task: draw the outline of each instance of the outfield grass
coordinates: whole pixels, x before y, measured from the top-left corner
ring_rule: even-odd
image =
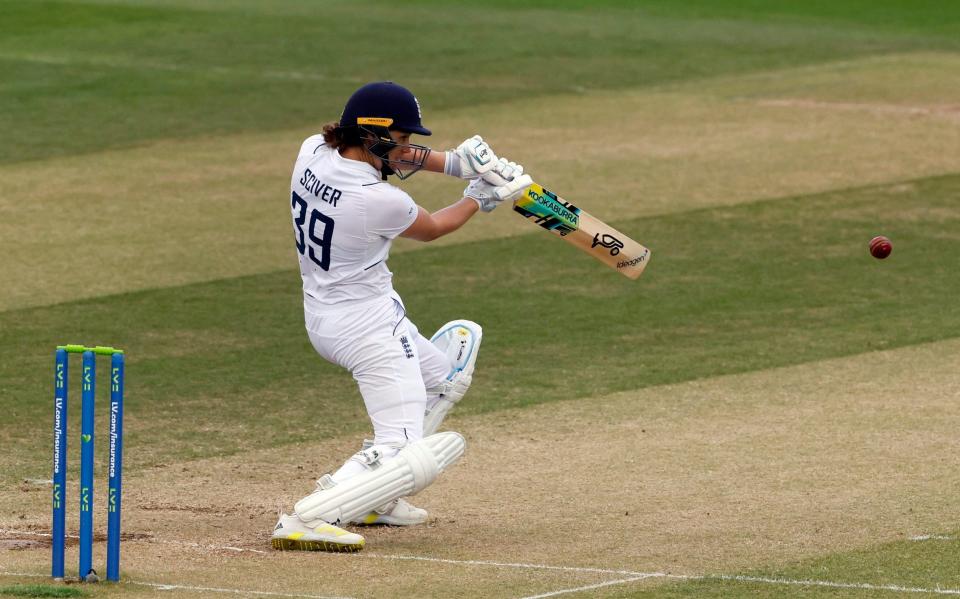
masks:
[[[948,100],[960,94],[960,57],[943,52],[888,55],[805,67],[736,75],[635,90],[555,96],[442,112],[428,119],[438,134],[429,141],[438,148],[451,147],[478,126],[500,152],[523,162],[537,180],[605,220],[619,222],[635,218],[933,176],[960,171],[958,114]],[[291,149],[313,128],[184,140],[164,140],[135,149],[102,151],[68,158],[0,165],[4,193],[0,198],[0,251],[7,259],[0,266],[0,280],[12,281],[0,296],[0,311],[147,289],[273,272],[291,268],[290,226],[274,198],[286,193]],[[530,233],[530,224],[504,210],[479,219],[428,247]],[[420,174],[403,185],[425,208],[436,209],[459,197],[464,184],[440,175]],[[394,254],[426,246],[403,238],[394,245]],[[36,272],[56,272],[56,276],[36,277]],[[576,145],[555,143],[569,137]]]
[[[0,596],[9,597],[32,597],[36,598],[59,597],[86,597],[90,595],[81,589],[69,588],[56,585],[36,584],[18,584],[14,585],[0,586]]]
[[[957,6],[940,2],[926,11],[899,2],[859,3],[838,10],[828,2],[787,9],[784,2],[764,9],[761,2],[697,3],[681,8],[661,1],[636,9],[623,2],[591,3],[551,3],[530,9],[505,1],[495,7],[463,2],[439,11],[437,2],[291,4],[283,8],[246,2],[197,4],[154,2],[144,5],[127,2],[92,3],[9,0],[0,11],[0,64],[8,75],[0,88],[1,162],[61,156],[105,148],[131,146],[153,139],[316,125],[340,112],[345,97],[363,81],[394,78],[415,88],[428,114],[445,109],[596,88],[626,88],[912,49],[958,49]]]
[[[649,272],[637,283],[618,277],[569,247],[539,233],[398,255],[390,263],[413,320],[428,333],[456,316],[474,319],[488,327],[481,366],[467,411],[485,411],[586,396],[926,342],[960,335],[960,314],[945,309],[960,290],[960,281],[950,275],[960,241],[954,233],[960,218],[960,177],[942,178],[618,223],[617,227],[656,248]],[[11,478],[46,467],[46,437],[33,434],[49,420],[48,389],[52,348],[60,342],[108,342],[129,351],[130,444],[152,447],[151,452],[131,455],[130,467],[324,436],[366,426],[352,378],[314,356],[303,333],[297,272],[288,271],[0,313],[0,367],[5,385],[1,408],[17,416],[6,424],[20,451]],[[866,243],[877,233],[889,234],[896,246],[890,259],[880,263],[867,254]],[[186,413],[209,416],[197,426],[184,426]],[[274,434],[288,422],[297,422],[294,436]]]
[[[450,2],[342,2],[230,0],[7,0],[0,10],[0,309],[0,484],[0,541],[20,530],[35,545],[46,531],[49,472],[53,347],[62,343],[110,344],[128,350],[126,448],[130,586],[93,588],[91,594],[153,596],[162,582],[190,583],[163,596],[196,596],[196,587],[218,586],[318,593],[314,571],[340,574],[328,594],[524,596],[604,582],[609,575],[591,571],[471,569],[470,559],[682,571],[688,579],[658,577],[567,594],[571,596],[756,596],[863,597],[895,590],[774,584],[773,578],[960,589],[955,511],[946,498],[955,481],[946,462],[959,442],[951,432],[951,341],[959,336],[960,170],[956,72],[960,62],[960,4],[927,1],[768,2],[763,0]],[[286,204],[290,159],[301,138],[337,115],[351,90],[372,79],[394,79],[416,90],[439,148],[479,131],[550,187],[654,249],[652,263],[640,281],[628,281],[502,209],[438,244],[398,243],[390,264],[411,316],[426,334],[452,318],[473,318],[485,327],[484,346],[470,397],[453,415],[474,447],[462,466],[423,498],[439,516],[422,530],[373,530],[370,548],[418,557],[464,560],[441,565],[261,553],[280,497],[288,503],[368,429],[365,413],[351,376],[317,358],[305,337]],[[48,549],[0,547],[0,575],[45,572]],[[420,175],[403,186],[432,209],[459,193],[461,184]],[[877,233],[892,237],[894,254],[882,263],[867,255],[867,242]],[[74,370],[70,429],[79,429],[77,366]],[[46,585],[6,585],[0,592],[47,592]],[[914,529],[952,539],[910,541]],[[98,469],[105,468],[106,433],[100,433]]]
[[[947,533],[940,539],[896,541],[857,551],[838,553],[804,561],[776,571],[752,571],[676,583],[647,590],[626,587],[603,596],[613,598],[662,598],[747,596],[752,597],[793,597],[859,598],[879,596],[909,596],[929,594],[937,588],[960,589],[960,576],[956,567],[960,554],[960,542],[956,533]],[[930,587],[930,580],[936,580],[939,586]],[[799,581],[810,581],[814,584],[802,585]]]

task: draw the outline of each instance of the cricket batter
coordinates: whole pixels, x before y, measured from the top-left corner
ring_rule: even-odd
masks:
[[[322,357],[349,370],[358,383],[375,435],[335,473],[321,476],[316,490],[296,503],[293,515],[281,514],[271,539],[275,549],[355,551],[364,547],[364,537],[340,528],[348,523],[408,526],[425,522],[428,513],[403,499],[420,491],[464,453],[464,438],[453,432],[435,433],[447,412],[468,390],[482,335],[480,325],[464,319],[448,323],[427,340],[407,317],[386,262],[392,242],[398,235],[428,242],[457,230],[478,211],[490,212],[502,201],[513,201],[532,182],[521,166],[495,156],[488,144],[475,135],[451,151],[437,152],[410,142],[411,134],[431,135],[423,125],[418,101],[408,89],[391,82],[374,82],[360,88],[348,99],[339,122],[324,126],[322,134],[308,137],[300,149],[291,178],[291,207],[294,233],[303,284],[305,325],[312,345]],[[407,193],[387,181],[391,174],[403,179],[422,169],[470,180],[462,199],[434,213],[419,207]]]

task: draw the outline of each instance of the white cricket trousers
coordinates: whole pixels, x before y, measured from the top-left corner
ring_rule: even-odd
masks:
[[[315,304],[310,297],[305,298],[305,325],[312,345],[322,357],[349,370],[357,382],[374,430],[374,444],[398,447],[422,438],[423,424],[427,401],[426,389],[440,384],[452,367],[450,360],[426,338],[419,334],[417,327],[405,316],[405,311],[397,296],[385,296],[371,301],[338,309]]]

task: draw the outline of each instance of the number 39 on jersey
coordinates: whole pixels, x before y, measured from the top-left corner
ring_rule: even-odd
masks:
[[[306,255],[318,266],[326,272],[330,267],[330,250],[334,226],[334,220],[315,209],[307,213],[307,202],[295,192],[292,192],[292,198],[291,205],[294,216],[294,229],[297,249],[300,255]]]

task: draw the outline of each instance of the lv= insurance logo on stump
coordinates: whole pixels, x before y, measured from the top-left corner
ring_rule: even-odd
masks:
[[[107,506],[108,510],[107,554],[106,572],[108,581],[119,581],[121,519],[124,362],[124,351],[108,347],[88,347],[80,345],[57,346],[55,357],[54,437],[52,506],[53,513],[52,532],[52,563],[51,574],[54,579],[63,580],[65,545],[68,398],[69,376],[69,355],[75,353],[82,354],[81,399],[79,530],[79,580],[91,582],[100,580],[92,566],[94,485],[94,466],[96,359],[98,355],[111,355],[108,484]]]

